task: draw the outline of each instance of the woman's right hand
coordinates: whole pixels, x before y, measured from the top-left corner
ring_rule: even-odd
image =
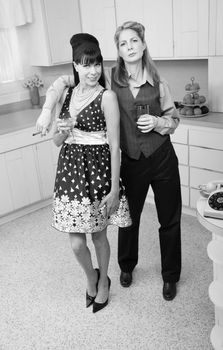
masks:
[[[37,120],[36,125],[36,127],[37,131],[41,132],[41,135],[44,136],[48,133],[50,129],[52,124],[51,121],[51,110],[46,108],[43,108],[41,113]]]

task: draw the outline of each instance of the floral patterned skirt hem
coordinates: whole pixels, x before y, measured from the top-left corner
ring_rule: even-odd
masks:
[[[100,202],[94,203],[93,207],[86,205],[86,207],[79,203],[75,203],[75,211],[73,206],[66,207],[60,203],[58,197],[54,199],[53,208],[53,219],[52,226],[56,229],[62,232],[69,233],[84,233],[89,234],[99,232],[105,229],[109,225],[115,225],[119,227],[126,227],[131,226],[132,222],[130,217],[128,203],[125,195],[122,195],[117,209],[109,218],[107,215],[106,207],[98,208]]]

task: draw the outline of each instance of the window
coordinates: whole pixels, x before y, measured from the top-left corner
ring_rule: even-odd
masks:
[[[0,59],[0,83],[7,82],[12,82],[23,78],[22,65],[19,50],[18,38],[17,35],[16,28],[32,22],[32,4],[31,0],[0,0],[0,52],[1,50]]]
[[[19,49],[17,33],[15,28],[11,28],[7,29],[0,29],[0,45],[1,49],[0,62],[0,83],[9,82],[21,79],[23,79],[23,73],[22,66]]]

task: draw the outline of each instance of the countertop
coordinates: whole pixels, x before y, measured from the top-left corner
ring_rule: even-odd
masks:
[[[223,129],[223,113],[211,112],[208,113],[208,114],[202,117],[182,117],[184,116],[180,115],[180,122],[181,124],[194,125],[198,126],[207,127],[218,128]]]
[[[5,135],[3,134],[11,133],[17,131],[35,126],[36,122],[37,119],[41,112],[41,109],[28,109],[20,111],[19,111],[6,114],[0,115],[0,135]]]
[[[5,134],[10,133],[35,126],[36,121],[41,112],[41,109],[27,109],[21,111],[0,115],[0,136]],[[210,113],[203,117],[199,117],[195,118],[189,117],[188,118],[180,116],[181,124],[189,125],[204,126],[221,129],[223,129],[223,113],[208,112]]]

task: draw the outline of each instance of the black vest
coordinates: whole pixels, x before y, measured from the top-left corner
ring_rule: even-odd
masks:
[[[114,71],[112,68],[112,73],[111,88],[117,95],[120,113],[120,144],[121,150],[133,159],[139,159],[141,153],[143,153],[145,157],[147,157],[154,153],[169,137],[169,135],[165,135],[163,136],[154,131],[143,133],[138,130],[136,123],[136,105],[143,105],[148,104],[149,106],[150,114],[156,116],[161,116],[161,114],[159,84],[157,83],[153,86],[147,82],[140,87],[137,95],[135,99],[128,87],[121,87],[114,82],[113,75]]]

